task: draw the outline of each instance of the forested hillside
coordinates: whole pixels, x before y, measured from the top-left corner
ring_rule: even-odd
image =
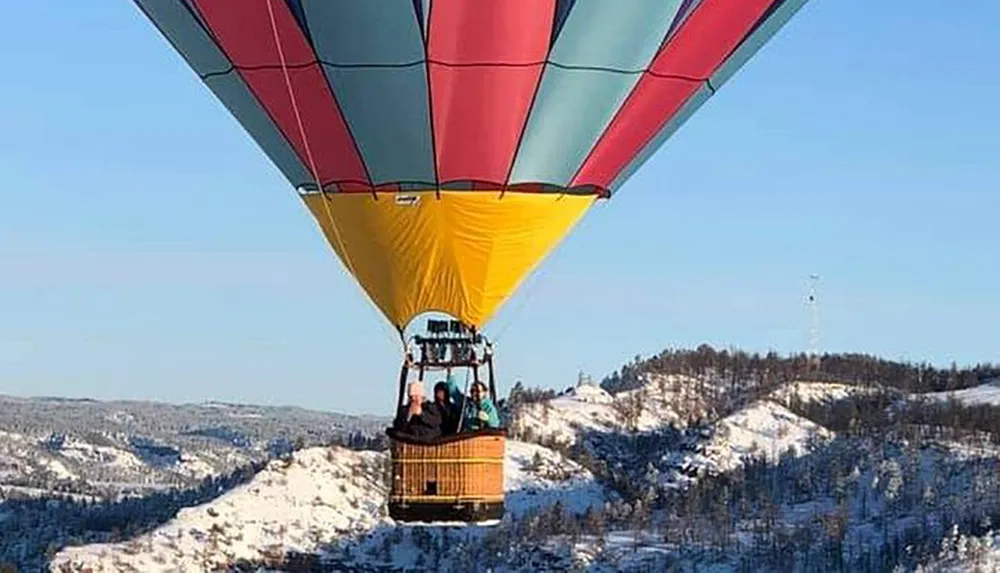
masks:
[[[939,369],[859,355],[830,355],[815,363],[802,356],[757,355],[701,347],[632,361],[596,385],[584,376],[556,391],[517,384],[501,404],[509,435],[506,468],[507,516],[493,527],[441,524],[431,528],[400,527],[385,515],[387,451],[380,421],[251,407],[212,405],[162,411],[142,422],[157,406],[88,405],[69,414],[47,401],[15,407],[14,422],[0,440],[17,467],[0,468],[8,499],[0,504],[0,560],[31,569],[46,564],[56,571],[210,570],[214,567],[277,571],[343,570],[530,571],[712,570],[717,571],[944,571],[1000,562],[993,526],[1000,521],[1000,382],[993,364]]]
[[[750,388],[765,391],[796,380],[834,380],[845,384],[886,386],[907,392],[918,393],[953,391],[972,387],[1000,377],[1000,365],[985,363],[964,367],[953,364],[945,369],[934,367],[926,363],[915,364],[892,361],[866,354],[825,354],[818,356],[818,364],[805,354],[782,356],[773,351],[763,355],[731,349],[718,350],[708,345],[702,345],[693,350],[668,349],[655,356],[644,358],[638,356],[602,381],[601,386],[612,393],[632,389],[642,385],[642,374],[680,374],[697,377],[711,376]]]

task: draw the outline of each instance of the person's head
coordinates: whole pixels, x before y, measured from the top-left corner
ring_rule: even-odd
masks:
[[[470,392],[470,396],[473,401],[478,404],[485,398],[487,397],[487,389],[485,385],[481,382],[477,382],[472,385]]]
[[[425,395],[424,387],[422,381],[416,381],[409,384],[408,389],[408,395],[410,403],[423,403]]]
[[[440,404],[447,404],[450,400],[450,394],[448,384],[443,381],[439,381],[434,387],[434,397],[436,402]]]

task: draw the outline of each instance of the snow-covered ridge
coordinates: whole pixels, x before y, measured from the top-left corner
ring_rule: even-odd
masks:
[[[274,461],[247,483],[206,504],[181,510],[176,517],[147,535],[121,543],[64,548],[52,561],[52,571],[67,567],[76,572],[87,566],[96,572],[133,568],[140,571],[200,571],[229,566],[237,562],[265,563],[291,553],[324,554],[334,541],[347,542],[370,532],[392,530],[396,525],[384,512],[387,490],[383,476],[386,453],[360,452],[339,448],[312,448],[294,453],[290,462]],[[541,446],[509,441],[506,466],[507,512],[514,517],[558,501],[570,511],[582,512],[605,501],[605,493],[586,469]]]
[[[13,497],[40,498],[55,492],[104,500],[138,496],[169,489],[189,490],[198,488],[205,478],[229,475],[291,450],[299,437],[309,446],[344,439],[385,427],[376,419],[287,407],[217,404],[213,407],[142,402],[23,398],[0,395],[0,490]],[[0,559],[2,563],[4,539],[0,538]]]
[[[650,431],[670,425],[684,427],[691,421],[708,416],[710,412],[698,379],[679,375],[651,375],[642,387],[613,395],[596,385],[587,383],[581,384],[554,399],[525,405],[513,427],[514,433],[533,440],[552,441],[568,445],[575,443],[581,433],[587,431],[606,432],[633,431]]]
[[[926,564],[917,568],[915,573],[959,573],[972,571],[979,572],[989,572],[1000,571],[1000,536],[991,532],[982,536],[972,536],[960,534],[955,527],[950,535],[942,541],[942,550]]]
[[[960,390],[917,394],[912,394],[911,397],[917,399],[923,398],[934,401],[947,401],[953,398],[966,405],[985,405],[1000,406],[1000,380],[996,380],[973,387]]]
[[[747,457],[761,456],[770,461],[775,461],[786,452],[795,455],[804,455],[810,439],[827,439],[833,437],[833,432],[795,414],[777,403],[767,400],[761,400],[721,420],[716,426],[717,430],[710,441],[703,449],[704,456],[709,460],[710,469],[717,472],[735,469]]]
[[[514,430],[518,435],[545,443],[572,445],[582,441],[593,454],[603,459],[620,458],[621,467],[612,465],[612,471],[644,471],[644,479],[661,487],[672,489],[685,486],[704,476],[734,471],[751,458],[775,461],[786,453],[796,456],[807,454],[811,445],[832,438],[834,433],[794,413],[778,401],[794,394],[805,395],[815,400],[835,399],[849,394],[853,389],[844,385],[820,384],[812,388],[806,383],[791,385],[722,418],[698,431],[663,439],[658,459],[631,449],[627,440],[616,445],[614,436],[651,435],[664,431],[671,432],[688,427],[691,422],[713,414],[704,397],[712,391],[705,381],[682,376],[655,376],[648,376],[643,387],[613,395],[592,384],[582,384],[551,400],[528,404],[522,408]],[[596,436],[600,443],[589,444]],[[636,464],[647,467],[640,470]]]
[[[398,570],[432,568],[443,562],[448,570],[474,570],[484,551],[508,563],[526,555],[528,565],[500,566],[496,570],[522,571],[587,565],[593,571],[604,571],[649,559],[649,566],[660,568],[666,555],[678,551],[675,543],[665,542],[655,530],[564,537],[545,535],[502,555],[488,548],[508,545],[521,524],[555,519],[549,512],[532,518],[532,510],[550,508],[556,504],[580,516],[589,508],[602,507],[613,514],[619,511],[615,494],[606,491],[584,467],[541,445],[509,440],[506,464],[507,516],[500,526],[403,527],[384,516],[385,489],[383,473],[385,454],[333,448],[306,449],[294,454],[290,464],[274,462],[249,482],[208,503],[184,510],[153,532],[126,542],[64,549],[55,558],[51,569],[92,567],[93,571],[200,571],[241,562],[256,567],[281,567],[282,560],[295,555],[336,565],[341,570]],[[616,468],[650,478],[649,484],[673,489],[686,483],[712,488],[711,475],[737,470],[750,456],[773,460],[788,452],[798,457],[814,443],[834,437],[832,432],[793,413],[778,401],[796,393],[814,401],[846,398],[855,388],[826,383],[801,383],[777,391],[707,425],[678,433],[676,422],[697,411],[698,400],[664,405],[657,396],[686,390],[653,379],[645,387],[613,396],[593,385],[582,385],[544,404],[529,404],[524,424],[540,424],[535,435],[546,436],[544,430],[588,444],[595,432],[604,437],[593,443],[603,447],[630,443],[630,436],[647,436],[654,446],[639,468]],[[996,452],[967,451],[967,447],[922,448],[911,463],[911,453],[882,451],[882,442],[859,439],[860,448],[835,440],[821,452],[856,455],[857,460],[839,470],[845,487],[855,487],[875,512],[907,492],[899,484],[920,478],[927,484],[938,483],[922,475],[943,460],[995,456]],[[771,493],[784,500],[778,514],[784,523],[805,527],[819,512],[831,520],[837,506],[821,480],[810,483],[820,497],[801,502],[779,489]],[[806,457],[788,461],[781,469],[814,467],[806,476],[824,466],[826,458]],[[854,519],[867,519],[863,505],[853,504]],[[759,528],[760,519],[750,519],[736,528]],[[867,525],[862,522],[848,534],[858,537]],[[944,489],[934,484],[932,494],[943,495]],[[955,562],[950,553],[945,560],[946,569]],[[640,537],[642,548],[636,553],[633,546]]]
[[[602,504],[609,495],[589,471],[558,453],[538,445],[510,440],[507,444],[505,475],[506,504],[507,512],[515,516],[520,516],[530,510],[551,505],[558,501],[569,511],[582,514],[589,507]]]
[[[768,398],[786,406],[793,397],[804,403],[817,402],[831,402],[858,396],[869,395],[878,390],[874,386],[863,386],[832,382],[795,381],[781,387],[770,394]]]
[[[239,560],[261,561],[276,553],[283,555],[289,551],[316,552],[327,542],[342,535],[372,528],[381,518],[386,492],[381,476],[385,455],[372,452],[357,452],[341,448],[315,448],[298,452],[289,462],[273,461],[251,481],[206,504],[181,510],[176,517],[151,533],[123,543],[72,547],[63,550],[52,561],[52,571],[66,565],[77,571],[87,566],[96,571],[118,571],[122,566],[141,571],[200,571],[229,566]]]
[[[705,384],[697,379],[678,375],[651,375],[642,387],[613,395],[593,384],[580,384],[554,399],[525,405],[515,423],[514,432],[543,442],[552,441],[567,445],[574,444],[585,432],[650,432],[667,427],[684,428],[691,422],[712,414],[705,398]],[[711,450],[725,444],[731,451],[726,457],[738,457],[758,450],[773,459],[789,448],[801,450],[807,438],[817,435],[828,437],[832,434],[823,428],[789,411],[785,406],[789,397],[793,395],[805,400],[834,400],[871,390],[842,384],[796,382],[777,390],[767,397],[716,422],[713,442],[706,447]],[[724,467],[732,464],[720,463]]]
[[[730,412],[742,397],[739,386],[712,387],[709,379],[649,375],[642,387],[613,395],[586,382],[546,402],[520,405],[518,430],[553,447],[509,439],[506,463],[507,517],[496,527],[456,524],[405,527],[384,516],[386,454],[335,448],[309,448],[292,454],[290,462],[274,461],[247,482],[204,504],[184,509],[149,533],[121,542],[62,548],[51,562],[52,571],[206,571],[238,564],[246,570],[311,570],[307,564],[323,562],[325,570],[472,570],[490,566],[496,571],[568,570],[613,571],[632,567],[736,570],[749,559],[771,559],[760,570],[789,570],[783,551],[768,549],[777,530],[826,542],[843,525],[845,559],[855,569],[867,558],[858,551],[891,551],[911,542],[911,534],[933,554],[948,546],[925,570],[944,571],[996,566],[993,537],[941,539],[954,515],[969,525],[978,507],[993,516],[1000,515],[995,463],[1000,451],[995,444],[921,437],[910,433],[846,433],[840,436],[792,412],[790,403],[835,402],[879,389],[826,382],[794,382]],[[80,467],[94,465],[100,442],[79,447],[70,436],[56,449],[42,449],[72,473],[77,461],[58,452],[81,452]],[[830,547],[791,549],[802,563],[826,563]],[[749,458],[774,460],[789,453],[779,466],[739,471]],[[18,448],[38,440],[13,432],[0,438]],[[667,513],[643,514],[649,500],[667,500]],[[49,461],[29,466],[35,473],[58,474],[61,467]],[[570,450],[578,463],[559,453],[567,443],[585,446]],[[709,410],[711,402],[728,409],[725,417]],[[732,503],[724,512],[715,500],[730,496]],[[715,476],[732,472],[738,480],[717,480]],[[61,546],[72,534],[54,541]],[[688,506],[686,496],[700,501]]]

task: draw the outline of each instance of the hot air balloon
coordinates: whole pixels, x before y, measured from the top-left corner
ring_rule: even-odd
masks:
[[[487,368],[491,395],[496,398],[491,346],[481,333],[484,324],[597,201],[608,199],[722,85],[803,6],[803,0],[133,0],[295,188],[337,256],[400,335],[416,317],[432,311],[447,314],[453,322],[428,322],[428,335],[414,339],[421,355],[408,354],[399,377],[400,404],[410,371],[463,368]],[[389,513],[400,519],[492,519],[503,515],[503,431],[485,431],[452,436],[432,444],[393,439],[394,476]]]

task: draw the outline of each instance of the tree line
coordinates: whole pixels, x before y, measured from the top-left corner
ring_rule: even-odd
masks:
[[[960,367],[954,362],[947,368],[935,367],[926,362],[918,363],[894,361],[862,353],[825,353],[812,360],[806,353],[795,353],[783,356],[773,351],[764,354],[748,352],[736,349],[717,349],[705,343],[694,349],[667,349],[654,356],[643,358],[639,355],[602,380],[601,387],[612,393],[638,388],[642,385],[645,376],[651,374],[679,374],[697,377],[708,377],[730,383],[734,387],[741,384],[763,389],[771,388],[796,380],[835,380],[839,382],[861,385],[882,385],[913,393],[942,392],[969,388],[1000,377],[1000,365],[985,363]]]

